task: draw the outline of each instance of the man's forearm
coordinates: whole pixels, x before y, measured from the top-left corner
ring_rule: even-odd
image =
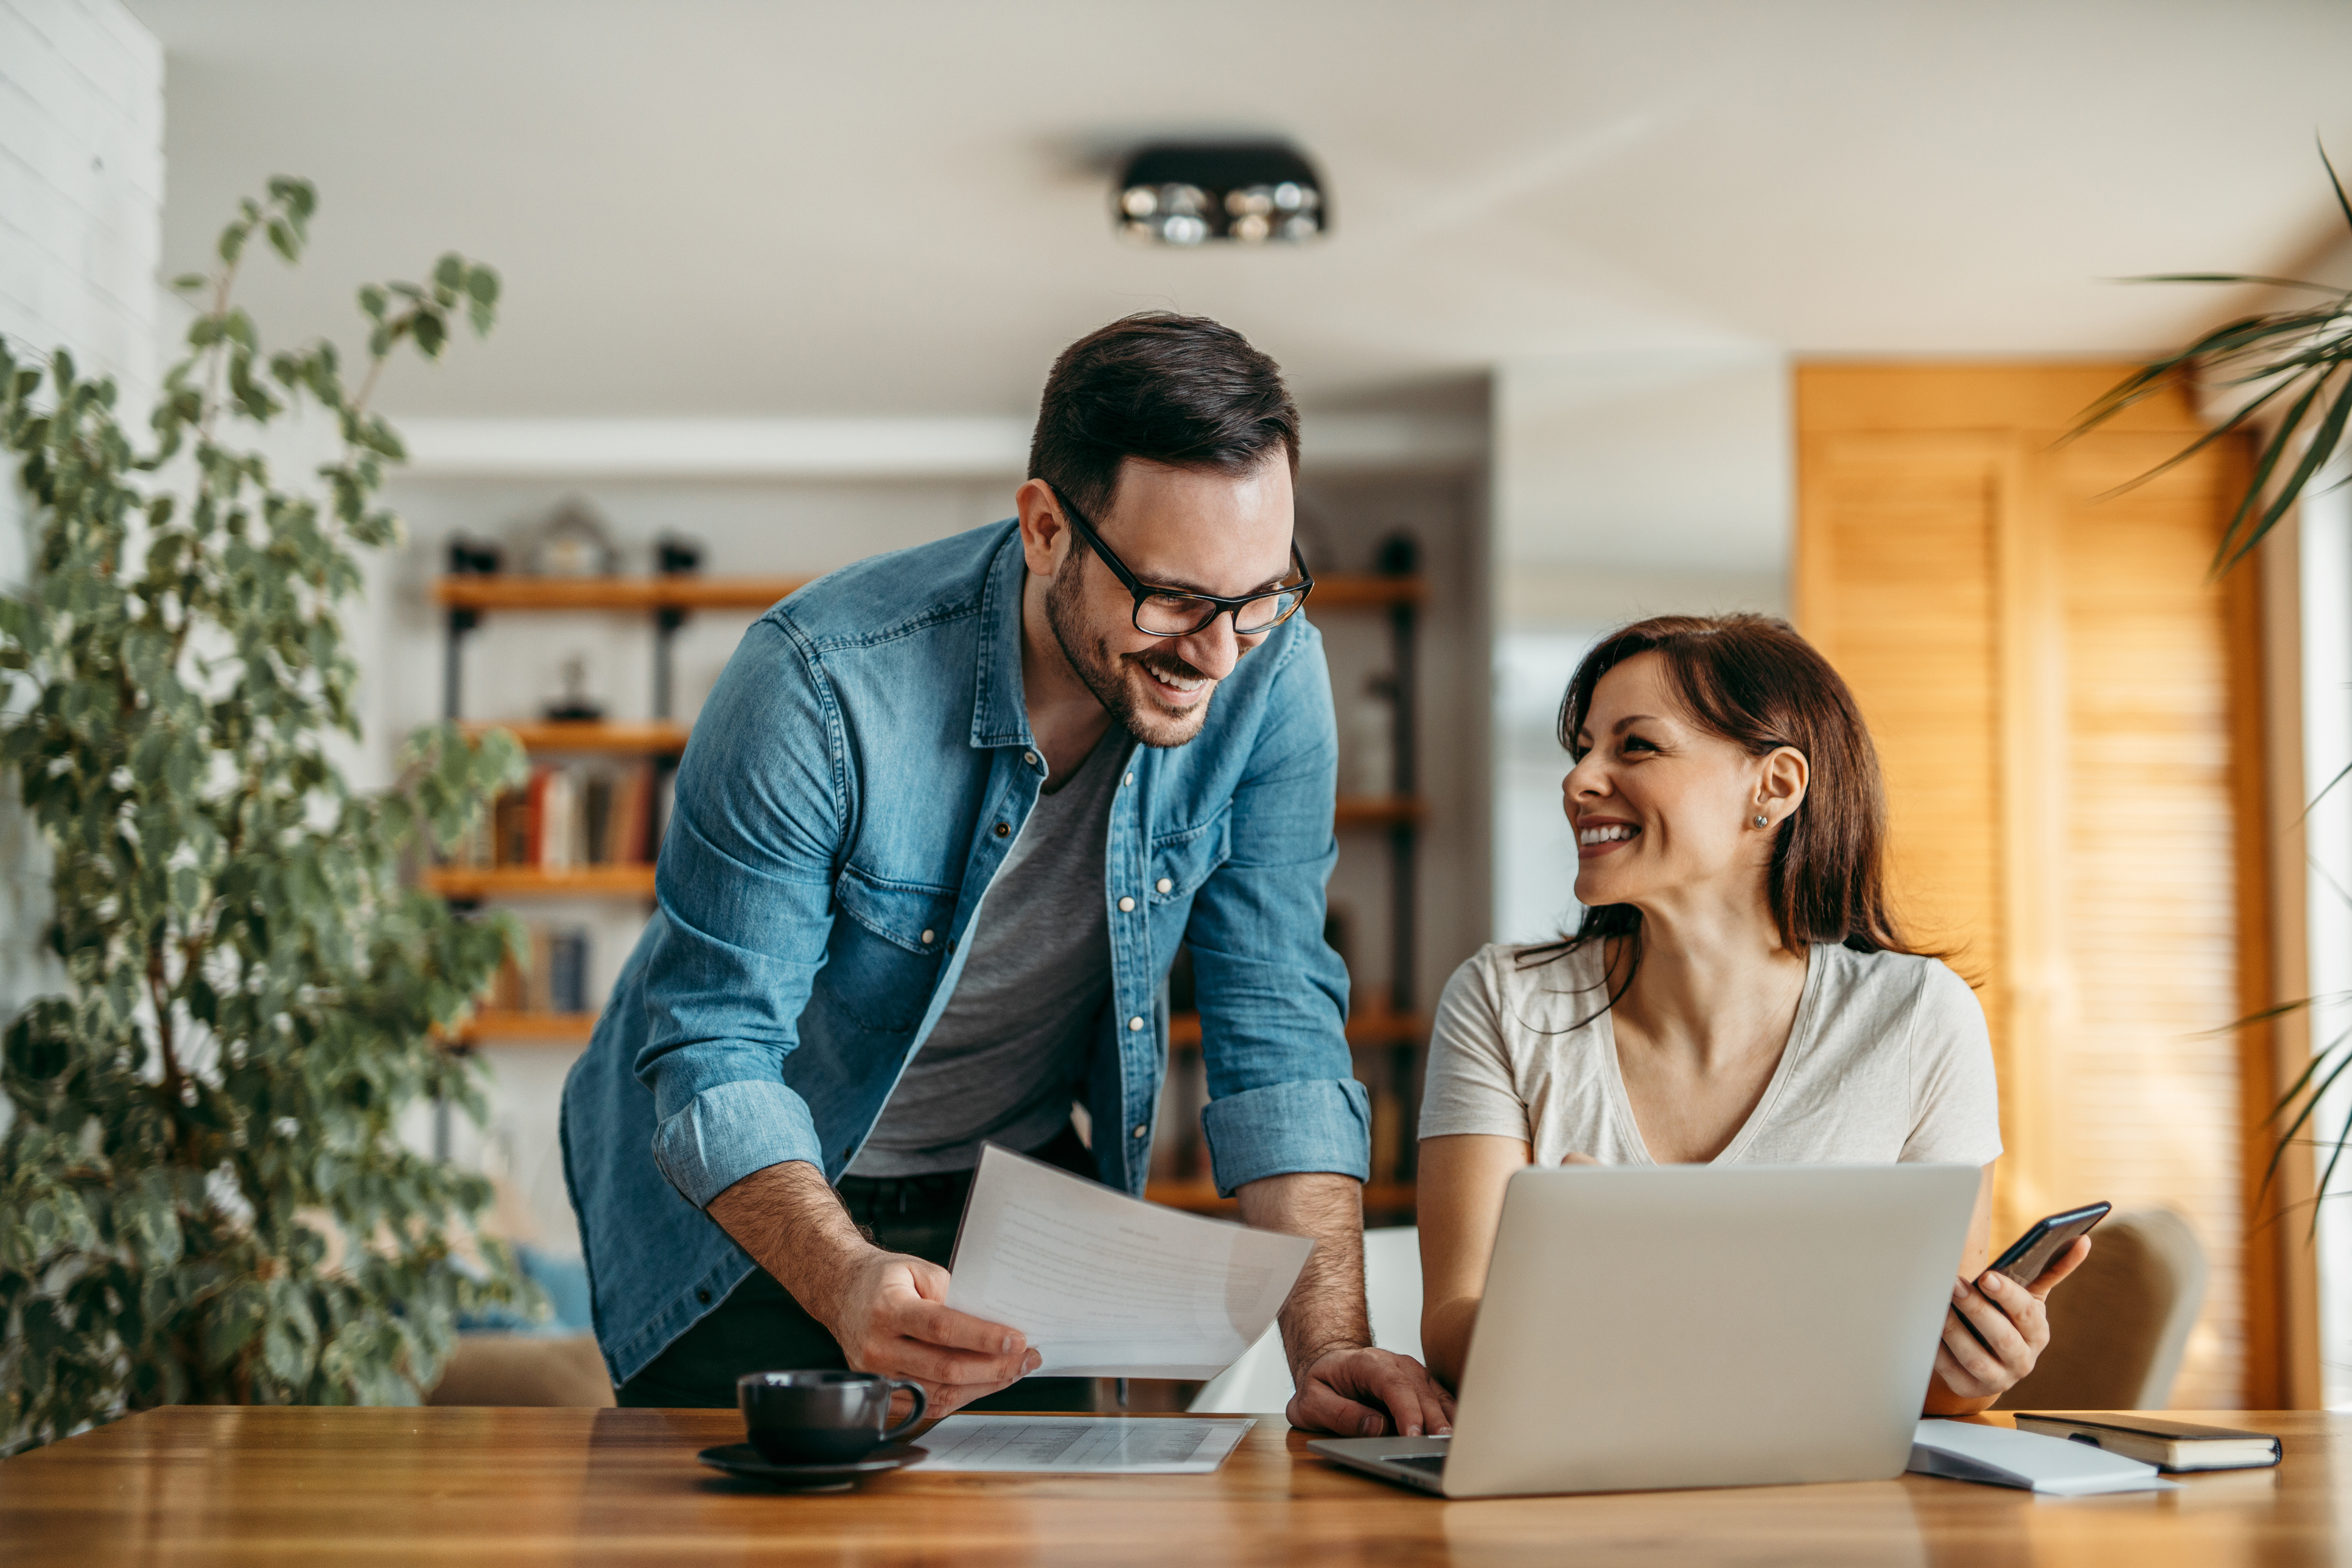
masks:
[[[778,1280],[811,1315],[830,1325],[838,1321],[835,1290],[849,1264],[875,1248],[856,1226],[817,1167],[802,1160],[766,1166],[730,1185],[709,1205],[708,1213],[758,1264]]]
[[[1355,1349],[1372,1344],[1364,1291],[1361,1184],[1355,1178],[1330,1173],[1298,1173],[1264,1178],[1238,1189],[1243,1221],[1255,1227],[1309,1237],[1317,1245],[1279,1317],[1287,1359],[1294,1376],[1332,1348]]]

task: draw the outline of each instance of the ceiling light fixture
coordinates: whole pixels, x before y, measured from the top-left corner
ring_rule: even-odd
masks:
[[[1328,231],[1331,213],[1316,171],[1296,149],[1284,142],[1156,142],[1139,149],[1129,157],[1114,188],[1114,224],[1118,232],[1135,241],[1188,247],[1216,241],[1255,244],[1305,241]]]

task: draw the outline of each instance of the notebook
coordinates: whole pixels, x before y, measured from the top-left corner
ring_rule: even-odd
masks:
[[[2055,1496],[2080,1496],[2111,1492],[2175,1489],[2179,1484],[2162,1479],[2151,1465],[2059,1438],[1970,1422],[1932,1419],[1918,1422],[1908,1468],[1913,1472],[1958,1480],[2017,1488]]]
[[[2263,1433],[2178,1422],[2139,1413],[2071,1412],[2051,1413],[2018,1413],[2013,1415],[2018,1429],[2086,1444],[2175,1472],[2269,1467],[2280,1463],[2281,1445],[2277,1436]]]

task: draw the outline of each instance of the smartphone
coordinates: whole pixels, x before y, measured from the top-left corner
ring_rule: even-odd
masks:
[[[1990,1268],[2021,1285],[2031,1285],[2075,1238],[2091,1231],[2111,1210],[2112,1205],[2105,1201],[2055,1214],[2039,1220],[1994,1260]],[[1981,1346],[1983,1337],[1968,1317],[1956,1308],[1948,1309]]]
[[[2031,1285],[2075,1238],[2089,1232],[2112,1210],[2109,1202],[2101,1202],[2055,1214],[2039,1220],[1990,1266],[2021,1285]]]

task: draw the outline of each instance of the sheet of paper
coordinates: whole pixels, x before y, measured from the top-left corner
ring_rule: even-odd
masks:
[[[1207,1474],[1214,1471],[1255,1422],[1250,1417],[1137,1419],[1098,1416],[1045,1416],[958,1414],[949,1415],[916,1440],[929,1454],[908,1469],[1079,1474]]]
[[[1240,1357],[1274,1320],[1313,1248],[1311,1241],[1146,1204],[996,1145],[982,1150],[952,1258],[948,1306],[1019,1330],[1044,1358],[1037,1374],[1211,1379]]]

